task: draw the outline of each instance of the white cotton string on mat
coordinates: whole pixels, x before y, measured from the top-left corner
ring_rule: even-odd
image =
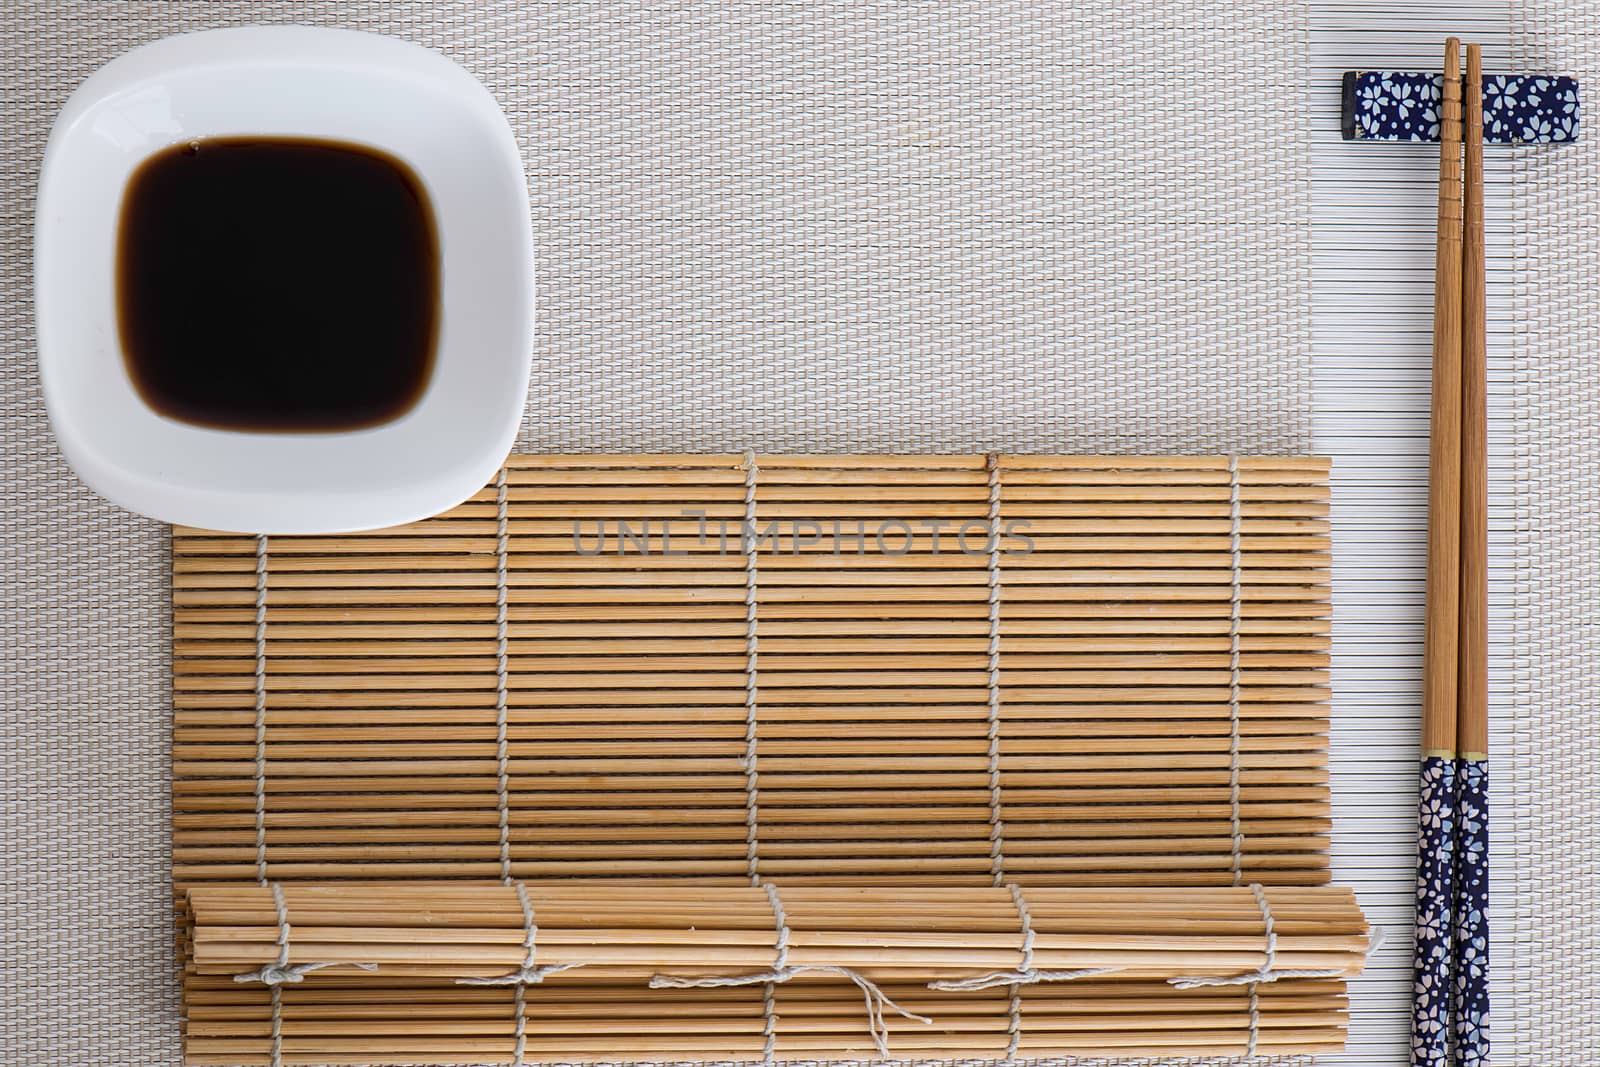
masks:
[[[1180,989],[1240,985],[1248,985],[1248,1005],[1249,1023],[1246,1056],[1256,1055],[1260,1032],[1260,1005],[1257,985],[1292,978],[1339,978],[1348,975],[1344,969],[1277,969],[1276,964],[1278,940],[1273,913],[1263,887],[1258,883],[1252,883],[1250,889],[1263,918],[1264,960],[1259,969],[1241,974],[1225,976],[1193,976],[1167,979],[1169,984]],[[1374,951],[1381,938],[1375,928],[1369,939],[1368,954]]]
[[[783,983],[804,974],[826,974],[844,978],[854,983],[863,993],[869,1034],[879,1055],[887,1059],[890,1055],[885,1009],[892,1010],[906,1019],[931,1025],[932,1019],[909,1011],[888,997],[878,985],[853,968],[831,965],[793,965],[789,963],[790,930],[786,913],[776,886],[766,883],[763,887],[766,892],[776,932],[775,957],[771,969],[751,974],[730,976],[690,976],[658,974],[651,977],[649,988],[714,988]],[[775,1055],[775,1034],[769,1030],[764,1051],[764,1062],[771,1063]]]
[[[258,535],[255,542],[254,667],[254,736],[255,742],[254,819],[257,879],[263,885],[267,884],[265,815],[266,811],[266,719],[267,715],[266,684],[267,649],[266,644],[268,558],[268,539],[266,535]]]
[[[751,885],[759,884],[759,801],[758,754],[759,649],[758,616],[757,502],[756,495],[758,468],[755,453],[749,452],[744,456],[745,485],[744,514],[741,544],[746,561],[745,603],[746,613],[746,726],[743,766],[746,778],[746,866]]]
[[[488,977],[470,977],[457,979],[456,984],[474,986],[519,986],[541,984],[548,976],[573,970],[585,965],[579,962],[539,966],[536,962],[538,929],[535,912],[524,884],[519,882],[513,884],[523,915],[524,923],[524,960],[517,970],[504,975]]]
[[[377,970],[376,965],[369,963],[343,963],[335,961],[314,962],[294,965],[289,964],[291,929],[286,904],[280,883],[272,882],[269,886],[277,916],[278,935],[277,939],[278,957],[276,961],[266,964],[254,971],[234,975],[233,980],[238,983],[259,983],[274,987],[302,982],[306,974],[336,966],[354,966],[367,971]],[[273,1045],[278,1044],[281,1023],[275,1010],[273,1021]]]
[[[1238,456],[1229,457],[1230,501],[1230,546],[1231,564],[1229,642],[1229,724],[1229,776],[1231,832],[1231,859],[1233,884],[1238,885],[1243,882],[1243,838],[1241,812],[1241,677],[1242,557],[1241,545],[1242,513]]]
[[[266,821],[266,727],[267,713],[266,682],[267,650],[266,641],[269,546],[267,534],[260,534],[255,541],[255,587],[254,738],[255,742],[254,821],[256,852],[256,878],[264,886],[268,884]],[[273,896],[278,908],[280,959],[276,972],[268,965],[257,972],[270,988],[270,1055],[272,1067],[282,1067],[282,1004],[281,981],[268,980],[269,975],[286,974],[289,928],[280,888],[273,884]]]
[[[506,886],[513,885],[509,825],[509,783],[508,709],[509,671],[508,638],[509,537],[507,468],[503,465],[496,475],[496,733],[498,832],[501,879]],[[525,956],[519,969],[501,977],[458,979],[458,984],[483,985],[510,985],[513,989],[513,1067],[524,1067],[527,1046],[525,986],[542,982],[546,975],[569,969],[574,965],[542,968],[536,965],[537,926],[534,910],[523,886],[517,882],[515,886],[523,916]]]
[[[749,450],[743,457],[744,485],[744,510],[741,527],[740,547],[745,559],[745,603],[746,627],[745,748],[742,759],[746,791],[746,874],[752,886],[761,884],[759,868],[759,672],[758,585],[757,488],[759,469],[755,453]],[[775,1057],[777,1021],[775,987],[771,981],[763,985],[763,1062],[771,1064]]]
[[[991,878],[996,887],[1004,883],[1004,835],[1001,754],[1002,701],[1000,684],[1002,596],[1003,588],[1000,545],[1001,513],[1001,475],[999,454],[989,453],[986,457],[988,481],[988,647],[988,674],[987,758],[988,762]],[[1011,982],[1007,1008],[1007,1059],[1014,1058],[1020,1043],[1022,1002],[1020,986]],[[1026,906],[1013,886],[1013,898],[1026,931],[1023,943],[1023,968],[1030,966],[1033,937],[1026,918]]]
[[[991,876],[996,887],[1004,883],[1004,834],[1001,779],[1001,704],[1000,671],[1001,599],[1002,589],[1000,538],[1000,492],[1001,488],[999,455],[991,453],[986,458],[988,477],[988,626],[988,695],[987,748],[990,801],[990,846]]]
[[[1019,918],[1021,938],[1019,967],[1013,971],[997,971],[962,979],[937,980],[927,983],[930,989],[941,991],[960,992],[980,991],[1004,985],[1019,985],[1067,981],[1115,973],[1121,968],[1103,967],[1062,970],[1042,970],[1034,967],[1034,954],[1037,935],[1033,927],[1031,914],[1020,887],[1012,883],[1009,887]]]
[[[262,983],[270,988],[270,1062],[273,1067],[283,1067],[282,1031],[283,1018],[281,985],[301,983],[307,974],[341,964],[334,962],[316,962],[294,965],[289,964],[291,927],[281,886],[275,882],[269,885],[277,915],[278,935],[277,939],[278,957],[275,962],[268,963],[254,971],[234,975],[232,980],[238,983]],[[368,971],[377,970],[376,965],[368,963],[349,964]]]
[[[502,883],[510,885],[512,877],[509,825],[508,693],[509,683],[508,654],[508,492],[506,467],[501,467],[496,480],[496,742],[499,856]]]
[[[1250,888],[1263,919],[1263,964],[1255,970],[1229,976],[1190,976],[1169,978],[1168,983],[1179,989],[1264,983],[1274,982],[1282,979],[1303,978],[1309,979],[1346,977],[1350,973],[1344,968],[1314,969],[1278,969],[1277,964],[1278,939],[1273,912],[1262,885],[1253,882]],[[1375,934],[1369,936],[1369,954],[1379,939]]]

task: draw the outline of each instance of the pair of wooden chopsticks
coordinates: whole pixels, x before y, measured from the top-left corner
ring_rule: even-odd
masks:
[[[1487,561],[1485,248],[1483,214],[1481,58],[1478,45],[1467,45],[1464,86],[1457,38],[1447,40],[1440,121],[1440,165],[1431,423],[1427,587],[1413,1037],[1413,1063],[1419,1067],[1481,1067],[1488,1062],[1487,811]]]

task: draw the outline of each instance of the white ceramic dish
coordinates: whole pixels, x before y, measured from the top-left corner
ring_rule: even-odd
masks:
[[[51,423],[66,458],[86,484],[124,507],[165,521],[222,530],[318,534],[410,522],[453,506],[483,486],[509,452],[524,408],[532,344],[533,270],[527,187],[514,135],[489,92],[460,66],[424,48],[382,36],[310,27],[259,27],[204,32],[163,39],[123,55],[96,72],[70,97],[51,132],[40,181],[35,239],[35,290],[40,372]],[[433,377],[418,404],[397,420],[368,429],[335,433],[251,433],[202,428],[158,415],[138,397],[123,362],[115,316],[114,255],[122,190],[136,166],[165,146],[195,138],[250,134],[328,138],[372,146],[399,158],[415,171],[432,201],[440,245],[440,323]]]

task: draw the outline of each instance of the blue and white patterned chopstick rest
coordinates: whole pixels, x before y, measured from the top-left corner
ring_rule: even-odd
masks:
[[[1437,142],[1439,138],[1439,107],[1442,77],[1438,74],[1384,71],[1357,71],[1344,74],[1342,101],[1342,134],[1346,140]],[[1483,75],[1483,135],[1486,143],[1513,144],[1544,144],[1576,141],[1579,129],[1579,88],[1576,78],[1550,75]]]

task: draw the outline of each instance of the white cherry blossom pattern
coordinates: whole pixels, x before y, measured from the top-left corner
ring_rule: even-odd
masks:
[[[1412,1059],[1414,1067],[1449,1067],[1449,1026],[1451,1006],[1450,968],[1452,963],[1451,930],[1455,885],[1455,760],[1429,756],[1422,760],[1419,796],[1419,828],[1415,936],[1413,960],[1414,985]]]
[[[1452,1015],[1455,1031],[1457,1067],[1487,1067],[1489,1060],[1489,965],[1488,774],[1486,760],[1457,760],[1455,907],[1453,937],[1453,987]]]
[[[1345,76],[1345,138],[1423,142],[1438,141],[1442,76],[1424,72],[1353,72]],[[1578,82],[1571,77],[1540,75],[1485,75],[1483,81],[1483,128],[1486,141],[1511,144],[1563,143],[1578,139],[1580,112]]]

